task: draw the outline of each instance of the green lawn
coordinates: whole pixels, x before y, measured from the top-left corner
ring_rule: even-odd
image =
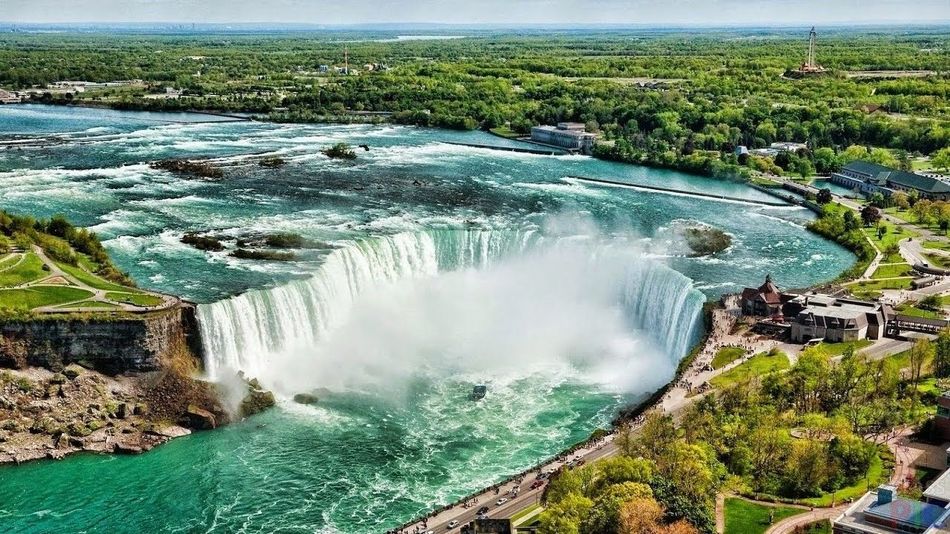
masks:
[[[109,291],[130,292],[137,292],[137,290],[109,282],[79,267],[60,263],[56,263],[62,270],[73,277],[93,288]]]
[[[492,133],[503,137],[512,138],[516,138],[522,135],[518,133],[506,126],[500,126],[498,127],[490,129]]]
[[[126,303],[138,306],[147,307],[158,306],[163,302],[161,298],[152,295],[139,293],[109,292],[105,295],[107,299],[117,302]]]
[[[908,210],[900,210],[896,208],[886,208],[884,212],[910,224],[920,227],[939,231],[939,227],[937,224],[923,225],[919,223],[914,215]]]
[[[945,268],[950,267],[950,258],[935,254],[924,254],[925,259],[934,266],[941,268]]]
[[[781,506],[773,507],[754,503],[738,498],[727,498],[725,502],[724,514],[725,518],[725,534],[762,534],[772,525],[786,518],[806,512],[804,509]],[[773,515],[772,522],[769,521],[770,515]]]
[[[909,316],[936,319],[941,319],[944,315],[933,311],[909,305],[903,305],[896,308],[896,311],[901,314]]]
[[[8,287],[15,286],[43,278],[49,274],[48,272],[43,270],[43,262],[35,253],[29,252],[26,256],[25,260],[14,268],[0,272],[0,287]]]
[[[881,224],[887,229],[881,239],[878,239],[878,229],[874,227],[863,228],[863,231],[870,239],[882,252],[892,245],[896,245],[900,241],[904,239],[917,236],[917,233],[904,227],[886,223]]]
[[[40,306],[48,306],[82,300],[93,295],[88,291],[74,287],[60,286],[35,286],[24,289],[0,289],[0,309],[11,309],[27,311]]]
[[[910,289],[913,278],[903,278],[901,279],[863,281],[847,286],[850,291],[858,298],[872,299],[880,296],[883,289]]]
[[[863,339],[858,341],[833,343],[823,342],[819,344],[819,345],[824,352],[830,356],[838,356],[844,354],[848,347],[852,347],[855,353],[873,344],[872,340]]]
[[[891,278],[911,276],[913,270],[912,266],[906,263],[896,263],[898,264],[881,265],[876,269],[872,276],[873,279]]]
[[[8,254],[0,258],[0,271],[10,267],[14,265],[21,259],[22,255],[20,254]]]
[[[745,382],[754,377],[788,369],[790,366],[788,358],[785,353],[780,352],[771,356],[767,353],[758,353],[747,361],[728,371],[712,379],[710,384],[717,388],[726,388],[739,383]]]
[[[533,504],[510,517],[511,524],[516,526],[528,522],[542,512],[543,508],[538,504]]]
[[[934,241],[924,241],[921,245],[925,248],[940,250],[950,252],[950,243],[941,241]]]
[[[737,347],[724,347],[717,352],[712,362],[712,367],[715,369],[719,369],[729,364],[745,355],[746,351],[744,349]]]

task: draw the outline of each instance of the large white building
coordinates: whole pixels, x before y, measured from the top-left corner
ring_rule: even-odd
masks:
[[[796,343],[803,343],[813,339],[823,339],[830,342],[854,341],[864,339],[879,339],[884,337],[887,320],[894,313],[881,303],[838,298],[816,294],[804,294],[790,301],[787,307],[799,309],[791,324],[791,340]]]
[[[585,154],[591,154],[596,136],[593,134],[585,132],[585,128],[583,124],[579,123],[560,123],[556,126],[536,126],[532,128],[531,139],[534,142],[554,146],[568,150],[575,151]]]

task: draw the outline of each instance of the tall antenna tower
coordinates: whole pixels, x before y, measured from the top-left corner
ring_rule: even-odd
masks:
[[[815,61],[815,49],[816,45],[817,33],[814,26],[812,28],[809,35],[809,42],[807,58],[806,63],[806,67],[813,70],[816,66]]]
[[[800,67],[799,72],[802,74],[812,74],[821,73],[826,70],[816,62],[816,50],[817,32],[813,26],[809,34],[809,40],[806,60]]]
[[[345,45],[344,53],[345,59],[345,63],[344,74],[349,75],[349,71],[348,52],[348,45]]]

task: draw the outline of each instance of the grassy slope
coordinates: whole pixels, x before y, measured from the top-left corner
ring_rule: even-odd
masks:
[[[716,388],[727,388],[739,383],[747,381],[753,377],[767,374],[788,369],[790,365],[787,355],[782,353],[771,356],[766,353],[761,353],[754,356],[747,361],[715,378],[711,379],[711,384]]]
[[[43,261],[35,254],[29,251],[26,255],[25,260],[14,268],[0,272],[0,287],[6,287],[15,286],[42,278],[50,274],[43,270]]]
[[[900,241],[904,239],[917,236],[917,233],[904,227],[885,223],[886,231],[880,240],[878,239],[877,228],[873,227],[863,228],[862,230],[870,239],[882,252],[892,245],[896,245]]]
[[[744,349],[736,347],[724,347],[717,352],[712,362],[712,367],[715,369],[719,369],[742,357],[745,353]]]
[[[853,347],[855,353],[873,344],[873,340],[862,340],[851,342],[832,343],[824,342],[820,344],[821,348],[830,356],[837,356],[843,354],[848,347]]]
[[[871,277],[876,279],[912,276],[912,268],[909,264],[903,263],[887,265],[882,265],[877,268]]]
[[[129,292],[139,293],[137,290],[107,281],[95,275],[90,273],[78,266],[73,266],[57,262],[57,266],[60,267],[63,271],[91,287],[108,291]]]
[[[752,503],[738,498],[728,498],[725,502],[725,534],[763,534],[770,526],[769,520],[770,512],[774,512],[773,524],[792,516],[806,512],[803,509],[779,506],[773,507]]]
[[[63,304],[84,299],[93,296],[90,292],[79,288],[63,286],[35,286],[25,289],[0,289],[0,308],[23,310],[29,310],[37,307]]]

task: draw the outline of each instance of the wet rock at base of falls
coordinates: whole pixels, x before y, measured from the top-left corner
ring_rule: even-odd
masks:
[[[258,389],[251,389],[246,397],[242,401],[240,407],[240,412],[242,417],[247,417],[264,411],[276,405],[276,400],[272,392]]]
[[[306,393],[301,393],[294,395],[293,399],[295,403],[307,405],[316,404],[319,399],[314,395]]]
[[[217,425],[215,417],[212,413],[197,406],[192,404],[187,407],[186,416],[189,426],[192,428],[204,430],[216,428]]]

